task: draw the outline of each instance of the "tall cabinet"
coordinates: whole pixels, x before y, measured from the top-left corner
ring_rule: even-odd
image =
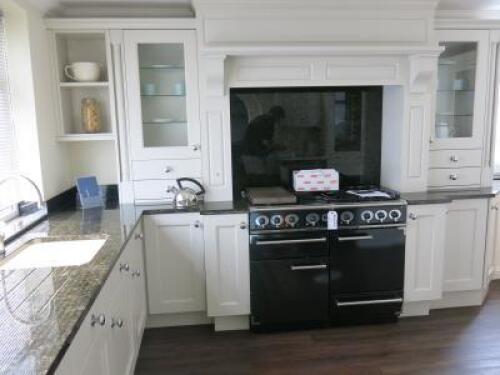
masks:
[[[431,137],[428,186],[433,189],[475,187],[481,186],[481,170],[487,118],[488,69],[489,59],[489,30],[440,30],[436,33],[440,41],[439,45],[444,48],[439,58],[438,67],[438,78],[435,122]]]
[[[131,30],[124,32],[125,87],[126,89],[127,113],[131,175],[133,181],[136,201],[168,201],[173,198],[176,177],[192,177],[201,180],[200,124],[199,111],[196,35],[194,30]]]

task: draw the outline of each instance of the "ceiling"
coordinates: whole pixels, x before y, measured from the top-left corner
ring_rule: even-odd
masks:
[[[187,10],[192,11],[191,0],[19,0],[17,1],[28,3],[39,10],[42,14],[51,15],[100,15],[100,11],[103,16],[120,15],[125,12],[131,15],[157,14],[163,16],[170,11],[174,15],[178,15],[180,10]],[[451,10],[500,11],[500,0],[440,0],[438,10]]]

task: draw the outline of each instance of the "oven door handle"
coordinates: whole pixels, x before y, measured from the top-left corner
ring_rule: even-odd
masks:
[[[372,305],[384,304],[399,303],[403,302],[403,298],[391,298],[393,299],[373,300],[349,301],[347,302],[340,302],[336,300],[336,305],[339,307],[353,306]]]
[[[359,236],[353,236],[339,237],[336,239],[340,242],[350,241],[365,240],[372,240],[374,237],[371,235],[363,235]]]
[[[322,243],[327,241],[327,240],[326,236],[321,238],[297,239],[283,240],[258,240],[256,241],[256,245],[272,245],[291,244],[296,244],[317,243]]]
[[[296,266],[292,266],[290,267],[291,271],[313,270],[324,269],[325,269],[329,266],[326,264],[318,264],[316,265],[308,265]]]

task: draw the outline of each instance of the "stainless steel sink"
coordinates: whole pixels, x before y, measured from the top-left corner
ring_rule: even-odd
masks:
[[[82,237],[77,236],[71,237],[49,237],[32,239],[25,243],[21,247],[8,257],[4,261],[0,266],[0,270],[7,270],[58,267],[79,266],[89,263],[106,242],[108,236],[102,235],[91,236]]]

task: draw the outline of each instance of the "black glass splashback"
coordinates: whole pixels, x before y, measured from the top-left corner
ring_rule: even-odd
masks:
[[[230,94],[233,180],[234,191],[236,196],[247,187],[283,185],[291,188],[291,171],[298,169],[335,168],[340,174],[340,186],[367,185],[379,185],[380,175],[382,113],[382,86],[364,87],[272,88],[231,89]]]

